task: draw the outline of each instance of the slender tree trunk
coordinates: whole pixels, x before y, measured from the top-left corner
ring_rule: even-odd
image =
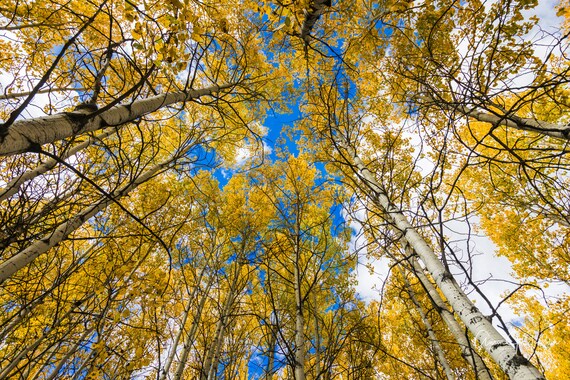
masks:
[[[265,376],[266,380],[271,380],[273,376],[274,368],[274,360],[276,349],[277,338],[277,334],[274,330],[274,325],[270,323],[269,332],[270,335],[268,345],[268,360],[266,368],[266,374]]]
[[[223,308],[219,319],[216,325],[216,330],[212,344],[207,352],[204,362],[203,370],[201,378],[204,380],[211,380],[215,378],[216,373],[219,361],[220,354],[224,336],[230,315],[235,304],[236,298],[240,292],[240,288],[239,283],[242,264],[236,264],[235,267],[234,276],[231,282]],[[245,238],[242,242],[242,252],[244,252]]]
[[[180,328],[170,349],[170,353],[167,358],[165,365],[161,371],[160,375],[159,380],[165,380],[170,370],[173,361],[177,351],[178,345],[182,336],[185,331],[185,327],[192,309],[192,301],[197,297],[199,289],[199,285],[203,276],[205,272],[205,268],[202,269],[198,278],[196,281],[196,284],[188,298],[188,303],[185,309],[183,319],[181,323]]]
[[[33,179],[45,173],[55,167],[58,163],[55,159],[51,158],[44,163],[33,169],[27,171],[12,180],[6,185],[4,189],[0,190],[0,202],[7,199],[18,192],[20,188],[24,183]],[[69,158],[90,145],[103,139],[117,132],[120,128],[114,127],[105,130],[97,136],[90,137],[85,141],[64,152],[60,157],[63,160]]]
[[[301,28],[300,36],[307,45],[310,43],[310,34],[314,26],[318,20],[325,11],[327,7],[329,7],[331,3],[331,0],[314,0],[309,2],[309,6],[305,14],[305,18]]]
[[[181,152],[179,152],[167,160],[154,166],[137,177],[132,182],[113,192],[110,197],[105,198],[69,220],[63,223],[51,233],[47,235],[42,239],[35,242],[9,259],[0,264],[0,284],[10,278],[13,274],[33,261],[39,256],[47,251],[67,238],[67,236],[76,230],[88,220],[99,212],[105,209],[116,200],[121,198],[168,167],[174,161],[179,157],[187,152],[192,147],[190,146]]]
[[[477,107],[470,107],[462,105],[454,105],[441,102],[431,98],[431,103],[441,108],[451,111],[457,111],[464,115],[475,119],[479,121],[489,123],[495,126],[501,125],[525,131],[535,132],[562,140],[570,140],[570,125],[563,125],[530,118],[519,117],[514,115],[502,116],[478,110]]]
[[[320,328],[318,319],[317,302],[317,297],[316,292],[313,292],[313,306],[314,304],[313,311],[314,320],[315,336],[315,374],[316,378],[319,378],[321,373],[321,362],[320,349],[321,343]]]
[[[17,225],[13,226],[9,234],[4,234],[5,238],[0,241],[0,250],[3,250],[19,240],[25,240],[20,236],[28,232],[25,226],[32,226],[43,218],[51,213],[66,200],[71,198],[75,195],[77,195],[77,188],[72,188],[64,193],[46,201],[39,209],[32,209],[30,213],[26,215],[23,213],[19,215],[20,220],[17,220]]]
[[[302,278],[299,266],[301,257],[300,236],[300,219],[299,202],[296,202],[295,243],[294,244],[295,255],[294,276],[294,281],[295,303],[296,308],[295,313],[295,365],[294,370],[295,376],[295,380],[305,380],[305,347],[304,326],[303,305],[303,301],[301,285]]]
[[[85,88],[63,87],[60,88],[50,88],[44,89],[34,92],[30,91],[4,94],[0,94],[0,100],[17,99],[17,98],[26,97],[33,93],[36,95],[39,94],[49,93],[56,92],[67,92],[65,91],[83,92],[87,90]]]
[[[421,304],[417,299],[411,286],[409,282],[403,274],[402,275],[406,291],[415,307],[427,331],[429,339],[435,352],[437,359],[443,370],[447,379],[451,380],[455,379],[453,372],[445,356],[444,351],[433,329],[432,325],[427,316],[424,312]]]
[[[524,380],[544,380],[544,377],[536,367],[516,351],[495,328],[491,323],[474,305],[444,266],[428,244],[408,221],[406,217],[389,199],[383,189],[368,169],[360,159],[353,148],[349,148],[350,158],[356,172],[368,190],[370,199],[383,211],[388,219],[415,251],[424,264],[447,299],[454,311],[483,347],[501,368],[511,379]]]
[[[61,323],[71,316],[75,310],[79,305],[78,305],[71,308],[65,313],[52,323],[48,328],[44,329],[41,335],[23,349],[18,352],[18,354],[13,357],[8,365],[1,370],[0,375],[0,379],[6,379],[10,374],[18,365],[22,359],[27,356],[30,352],[35,350],[47,338],[49,334],[55,330],[57,330]]]
[[[211,346],[207,351],[201,376],[200,378],[203,380],[211,380],[215,378],[216,371],[218,366],[220,352],[223,341],[223,337],[225,330],[225,325],[227,316],[224,309],[224,315],[220,316],[220,318],[216,324],[216,328],[214,336],[214,340]]]
[[[194,342],[195,335],[198,329],[200,321],[201,316],[205,305],[208,298],[208,292],[213,282],[214,281],[210,280],[203,294],[193,319],[192,324],[185,338],[185,341],[180,359],[173,378],[175,380],[179,380],[183,378],[184,371],[192,346]]]
[[[84,343],[85,339],[94,331],[94,327],[89,329],[87,329],[81,337],[68,351],[59,361],[55,368],[52,370],[50,375],[45,380],[54,380],[59,374],[59,372],[70,358],[78,349],[80,345]],[[36,378],[40,378],[37,375]]]
[[[457,342],[460,348],[463,357],[475,371],[477,380],[493,380],[491,373],[481,357],[477,353],[466,337],[464,329],[455,318],[445,302],[441,297],[435,287],[425,274],[418,261],[415,255],[409,261],[412,267],[412,271],[421,283],[426,291],[438,312]]]
[[[181,321],[181,326],[178,332],[170,349],[170,352],[168,356],[165,364],[160,373],[159,380],[166,380],[166,379],[175,356],[176,356],[176,351],[181,338],[184,332],[184,327],[188,319],[190,313],[191,307],[191,302],[189,302],[185,310],[182,322]]]
[[[51,143],[85,133],[99,130],[111,126],[119,126],[170,105],[214,94],[234,86],[234,84],[219,85],[197,90],[163,94],[143,99],[136,100],[129,104],[115,106],[92,117],[83,110],[63,113],[42,117],[17,121],[8,127],[6,134],[0,141],[0,155],[11,155],[28,151],[36,151],[44,144]]]
[[[59,287],[62,283],[80,268],[80,262],[82,263],[89,258],[95,248],[99,248],[97,244],[94,244],[87,249],[74,263],[58,276],[57,280],[44,292],[16,313],[2,322],[1,325],[4,326],[0,332],[0,342],[3,342],[7,335],[17,326],[33,311],[36,306],[41,304],[45,298],[55,289]]]
[[[302,306],[300,302],[300,290],[297,281],[295,290],[296,296],[296,314],[295,337],[296,348],[295,353],[295,380],[305,380],[304,360],[305,362],[304,351],[305,342],[304,337],[304,320]],[[297,277],[299,272],[298,268],[295,268],[295,276]]]

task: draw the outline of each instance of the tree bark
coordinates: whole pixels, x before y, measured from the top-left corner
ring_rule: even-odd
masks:
[[[320,351],[321,343],[320,328],[318,319],[317,302],[317,297],[316,292],[313,292],[313,315],[314,319],[315,339],[315,373],[316,378],[320,378],[321,374],[321,355]]]
[[[15,99],[28,96],[33,93],[34,95],[40,94],[56,92],[64,92],[69,91],[82,92],[87,90],[85,88],[63,87],[60,88],[49,88],[37,91],[36,92],[30,91],[14,93],[0,94],[0,100]]]
[[[295,206],[296,210],[295,214],[296,218],[295,225],[294,248],[295,252],[294,275],[295,309],[295,363],[294,370],[295,380],[305,380],[305,346],[304,327],[303,304],[303,300],[301,286],[301,272],[299,267],[301,251],[300,242],[300,220],[299,201],[297,201]]]
[[[206,380],[211,380],[215,378],[218,366],[221,349],[229,318],[241,288],[239,283],[242,264],[236,264],[233,278],[228,291],[220,317],[216,325],[216,331],[214,335],[214,341],[207,352],[207,353],[204,363],[201,379]],[[242,243],[242,253],[245,249],[244,248],[245,240]]]
[[[197,296],[199,289],[199,285],[203,276],[205,272],[205,267],[199,272],[201,273],[196,281],[196,285],[189,296],[187,307],[185,309],[183,319],[181,323],[180,328],[170,349],[170,353],[167,358],[165,365],[161,371],[160,375],[159,380],[165,380],[170,370],[173,361],[181,338],[185,330],[185,327],[192,309],[192,302]],[[201,308],[205,302],[205,296],[200,303]],[[201,313],[198,310],[198,317]],[[193,341],[193,336],[189,338]],[[187,342],[189,337],[187,337],[186,340]],[[184,348],[185,350],[186,344]]]
[[[445,356],[444,351],[433,329],[432,325],[427,316],[424,312],[422,306],[416,297],[414,293],[408,280],[402,275],[406,291],[415,307],[427,331],[429,339],[432,345],[436,355],[437,360],[441,366],[448,380],[453,380],[455,377],[451,368]]]
[[[314,26],[318,20],[325,11],[327,6],[328,8],[331,4],[331,0],[313,0],[310,4],[303,23],[301,27],[301,31],[300,36],[303,40],[307,46],[310,41],[310,34]]]
[[[277,332],[273,331],[276,327],[272,324],[269,324],[269,333],[270,335],[268,343],[268,353],[269,355],[266,370],[265,379],[270,380],[273,378],[274,366],[274,359],[276,350],[277,338]]]
[[[45,298],[55,289],[59,287],[62,283],[80,268],[80,262],[88,259],[94,249],[98,246],[93,244],[84,254],[62,273],[60,275],[57,279],[46,291],[36,298],[31,301],[19,311],[0,323],[0,326],[4,326],[0,331],[0,343],[33,311],[35,307],[43,303]]]
[[[462,353],[462,357],[467,361],[474,370],[476,374],[476,378],[480,380],[494,380],[487,366],[469,342],[465,334],[464,328],[461,327],[459,323],[455,318],[445,302],[441,297],[435,287],[425,274],[423,270],[418,262],[417,257],[413,256],[409,261],[413,272],[423,286],[438,312],[457,342]]]
[[[51,374],[45,380],[53,380],[59,375],[59,372],[70,358],[78,349],[80,345],[85,343],[85,339],[96,329],[92,327],[87,329],[81,337],[68,351],[59,361],[55,368],[51,372]],[[37,375],[36,378],[40,378]]]
[[[391,202],[381,186],[376,180],[372,174],[357,155],[355,149],[349,147],[348,151],[356,173],[361,180],[368,189],[369,197],[384,213],[393,226],[402,234],[404,239],[409,243],[422,261],[455,312],[483,347],[501,368],[511,379],[524,380],[544,380],[545,378],[536,367],[516,351],[495,328],[491,323],[474,305],[444,266],[428,244],[408,221],[405,215]]]
[[[177,367],[173,379],[178,380],[182,379],[187,360],[190,353],[196,332],[197,332],[201,316],[206,302],[208,298],[208,293],[213,281],[209,281],[194,316],[191,327],[187,335],[186,335],[182,353]]]
[[[18,192],[20,188],[24,183],[33,179],[45,173],[53,168],[58,164],[57,160],[50,158],[44,163],[34,168],[23,173],[19,176],[8,183],[3,190],[0,190],[0,201],[3,201],[7,199]],[[109,128],[96,136],[90,137],[85,141],[64,152],[60,157],[63,160],[74,155],[92,144],[105,138],[118,131],[118,128]]]
[[[62,322],[71,316],[75,310],[80,304],[78,304],[71,308],[60,317],[56,320],[48,327],[43,330],[42,334],[31,343],[23,349],[16,355],[11,359],[9,364],[5,367],[4,367],[0,373],[0,379],[6,379],[10,374],[27,355],[32,351],[36,350],[45,339],[47,339],[48,335],[54,331],[57,331]],[[68,333],[69,331],[65,332]]]
[[[168,93],[134,101],[130,104],[118,105],[91,117],[84,111],[67,112],[43,117],[17,121],[9,126],[4,137],[0,139],[0,155],[12,155],[29,151],[36,151],[44,144],[51,143],[85,133],[99,130],[111,126],[119,126],[170,105],[214,94],[234,86],[234,84],[217,85],[199,90],[191,90],[183,92]]]
[[[465,116],[470,117],[479,121],[489,123],[496,126],[500,125],[525,131],[538,133],[566,141],[570,140],[570,124],[564,125],[528,118],[519,117],[515,115],[498,115],[478,110],[477,107],[470,107],[463,105],[457,105],[449,104],[430,98],[428,101],[440,108],[450,111],[457,111]]]
[[[33,261],[39,256],[66,239],[68,235],[75,231],[88,220],[99,212],[105,209],[116,200],[123,197],[143,183],[147,181],[169,166],[174,161],[189,150],[190,146],[181,152],[179,152],[167,160],[154,166],[134,179],[132,182],[113,192],[110,197],[105,198],[69,220],[63,223],[51,233],[47,235],[42,239],[35,242],[9,259],[0,264],[0,284],[10,278],[13,274]]]

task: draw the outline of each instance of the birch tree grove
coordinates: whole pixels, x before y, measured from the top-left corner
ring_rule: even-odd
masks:
[[[146,0],[5,0],[0,8],[0,379],[296,379],[505,379],[522,380],[565,379],[570,371],[570,233],[570,149],[569,61],[570,3],[565,0],[437,0],[160,1]]]

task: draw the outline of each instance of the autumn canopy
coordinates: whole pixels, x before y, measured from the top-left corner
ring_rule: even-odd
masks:
[[[217,1],[175,0],[4,0],[0,5],[0,379],[268,379],[566,379],[570,369],[570,3],[532,0],[332,0]]]

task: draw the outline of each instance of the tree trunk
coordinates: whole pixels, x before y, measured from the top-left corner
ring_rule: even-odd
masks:
[[[356,154],[352,147],[349,151],[356,173],[368,189],[370,199],[382,210],[387,218],[413,248],[428,270],[439,288],[446,297],[452,308],[483,347],[501,368],[511,379],[524,380],[544,380],[544,376],[525,358],[516,351],[495,328],[491,323],[475,306],[446,269],[432,249],[409,222],[403,213],[391,203],[385,192],[368,169]]]
[[[206,302],[208,298],[208,292],[213,282],[214,281],[210,280],[203,294],[197,309],[194,315],[191,327],[186,336],[181,357],[177,366],[173,380],[179,380],[183,378],[184,371],[191,349],[194,339],[196,333],[198,329],[201,316]]]
[[[309,7],[305,13],[305,18],[301,27],[300,38],[304,41],[307,46],[310,42],[310,34],[314,26],[318,20],[325,11],[327,7],[331,6],[331,0],[314,0],[309,3]]]
[[[454,105],[432,99],[426,99],[436,106],[451,111],[457,111],[464,115],[475,119],[479,121],[489,123],[495,126],[501,125],[516,129],[538,133],[566,141],[570,139],[570,125],[562,125],[531,118],[525,118],[512,115],[498,115],[478,110],[476,106],[470,107],[463,105]]]
[[[271,380],[273,376],[274,368],[274,359],[276,350],[277,332],[273,331],[276,327],[273,324],[269,324],[269,332],[270,336],[268,344],[268,353],[269,353],[267,366],[266,371],[265,380]]]
[[[236,298],[240,291],[239,287],[240,273],[242,265],[236,263],[234,276],[230,285],[224,305],[219,319],[216,325],[216,331],[214,335],[214,341],[207,352],[204,362],[203,371],[201,377],[204,380],[211,380],[215,378],[216,372],[218,366],[220,354],[224,336],[228,322],[229,317],[235,304]],[[242,242],[242,253],[244,250],[245,239]]]
[[[39,94],[58,92],[65,92],[69,91],[78,92],[85,92],[86,88],[62,87],[60,88],[49,88],[41,90],[34,92],[30,91],[14,93],[0,94],[0,100],[17,99],[17,98],[26,97],[33,93],[36,95]]]
[[[51,158],[44,163],[34,168],[23,173],[8,183],[3,190],[0,190],[0,202],[7,199],[18,192],[22,184],[35,178],[45,173],[55,167],[58,163],[55,159]],[[108,128],[100,134],[94,137],[90,137],[85,141],[64,152],[60,157],[63,160],[67,159],[92,144],[105,138],[118,131],[119,128]]]
[[[204,364],[200,378],[202,380],[209,380],[214,379],[218,365],[220,352],[223,341],[223,337],[225,330],[226,320],[227,316],[224,309],[223,314],[225,315],[221,315],[220,318],[216,324],[216,328],[214,336],[214,340],[212,344],[206,353]]]
[[[300,227],[299,202],[296,202],[295,243],[294,244],[295,255],[294,276],[295,307],[295,364],[294,368],[295,380],[305,380],[305,349],[304,326],[303,305],[303,301],[301,285],[301,280],[302,280],[299,266],[301,253],[300,242]]]
[[[225,89],[231,88],[234,84],[218,85],[198,90],[191,90],[184,92],[168,93],[134,101],[129,104],[115,106],[92,117],[84,111],[67,112],[43,117],[17,121],[9,126],[4,137],[0,139],[0,155],[11,155],[28,151],[36,151],[44,144],[51,143],[88,132],[95,131],[111,126],[119,126],[170,105],[217,93]]]
[[[192,301],[197,297],[199,289],[199,285],[203,276],[205,272],[205,268],[202,269],[198,278],[196,281],[196,285],[192,291],[188,298],[188,303],[185,309],[183,319],[181,323],[180,328],[170,349],[170,354],[168,355],[167,360],[162,370],[160,375],[159,380],[165,380],[170,370],[173,361],[181,338],[185,330],[185,327],[192,309]],[[199,304],[203,307],[203,301]]]
[[[38,348],[40,344],[44,342],[47,338],[50,333],[54,331],[57,331],[62,322],[63,322],[72,315],[75,310],[79,305],[75,305],[73,307],[52,323],[49,327],[44,329],[41,335],[32,342],[11,359],[8,365],[1,370],[0,375],[0,379],[6,379],[11,372],[17,367],[21,360],[25,358],[30,352]],[[69,331],[65,332],[68,333]]]
[[[317,302],[317,297],[316,292],[313,292],[313,314],[314,318],[315,338],[315,377],[320,379],[321,369],[321,357],[320,352],[321,340],[319,323],[318,319]]]
[[[444,351],[439,341],[434,332],[432,325],[427,316],[424,312],[422,306],[416,297],[413,291],[409,282],[402,273],[403,278],[406,291],[415,307],[427,331],[429,339],[435,352],[437,360],[443,369],[446,377],[449,380],[453,380],[455,377],[451,368],[445,356]]]
[[[147,181],[169,166],[179,157],[187,152],[192,147],[190,146],[163,162],[154,166],[134,179],[132,182],[113,192],[110,197],[105,198],[87,209],[78,215],[63,223],[51,233],[47,235],[42,239],[35,242],[9,259],[0,264],[0,284],[10,278],[13,274],[33,261],[39,256],[47,251],[67,238],[67,236],[76,230],[84,223],[99,212],[102,211],[115,201],[126,195],[141,184]]]
[[[95,330],[92,326],[92,328],[87,329],[81,337],[68,351],[59,361],[58,363],[52,371],[50,375],[45,380],[53,380],[59,375],[59,372],[70,358],[78,349],[80,345],[85,343],[85,339]],[[40,378],[38,373],[34,378]]]
[[[412,270],[428,294],[436,309],[459,345],[463,357],[475,371],[477,380],[493,380],[491,373],[481,357],[477,353],[466,337],[464,329],[455,318],[445,302],[441,297],[433,284],[427,277],[414,255],[409,261],[412,267]]]

